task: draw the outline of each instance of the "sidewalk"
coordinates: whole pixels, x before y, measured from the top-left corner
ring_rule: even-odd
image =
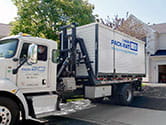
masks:
[[[138,94],[142,96],[158,97],[162,98],[166,98],[166,84],[162,84],[156,83],[157,84],[153,83],[143,83],[142,85],[143,91]]]
[[[163,87],[161,86],[166,87],[166,83],[142,83],[143,86],[150,86]]]

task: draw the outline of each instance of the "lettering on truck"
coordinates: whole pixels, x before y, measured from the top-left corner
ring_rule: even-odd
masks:
[[[23,68],[20,70],[25,71],[34,71],[41,72],[45,72],[46,68],[47,67],[41,66],[34,66],[31,68]]]
[[[111,45],[114,45],[120,48],[111,47],[114,49],[118,51],[124,52],[130,54],[137,55],[138,53],[137,54],[138,50],[138,43],[132,41],[126,40],[119,41],[113,40],[109,41],[111,42]]]

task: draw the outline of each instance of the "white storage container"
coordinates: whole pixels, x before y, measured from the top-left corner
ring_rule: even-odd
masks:
[[[145,42],[142,41],[130,36],[120,32],[112,29],[102,24],[94,23],[83,26],[77,28],[77,37],[82,38],[83,38],[91,61],[93,61],[92,66],[93,70],[96,75],[96,76],[107,75],[111,75],[114,73],[114,69],[117,74],[126,75],[136,75],[141,76],[145,75]],[[77,68],[77,76],[87,76],[87,70],[86,72],[85,64],[80,64]]]

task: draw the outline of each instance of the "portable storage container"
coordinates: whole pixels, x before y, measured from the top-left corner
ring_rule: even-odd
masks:
[[[140,76],[140,77],[145,75],[145,42],[142,41],[123,33],[112,29],[102,24],[95,23],[82,26],[77,28],[77,37],[83,38],[90,58],[92,62],[92,64],[93,70],[96,76],[110,76],[114,74],[120,75],[123,76]],[[85,69],[85,64],[81,64],[77,66],[77,76],[80,77],[84,76],[88,76],[86,68]]]

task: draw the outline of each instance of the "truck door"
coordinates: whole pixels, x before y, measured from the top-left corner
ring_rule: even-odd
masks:
[[[17,83],[19,88],[26,89],[37,89],[44,88],[48,87],[48,47],[43,45],[38,45],[38,63],[36,64],[30,65],[26,63],[21,67],[17,75]],[[24,43],[21,52],[20,57],[20,61],[27,57],[28,48],[30,44],[31,43]]]

